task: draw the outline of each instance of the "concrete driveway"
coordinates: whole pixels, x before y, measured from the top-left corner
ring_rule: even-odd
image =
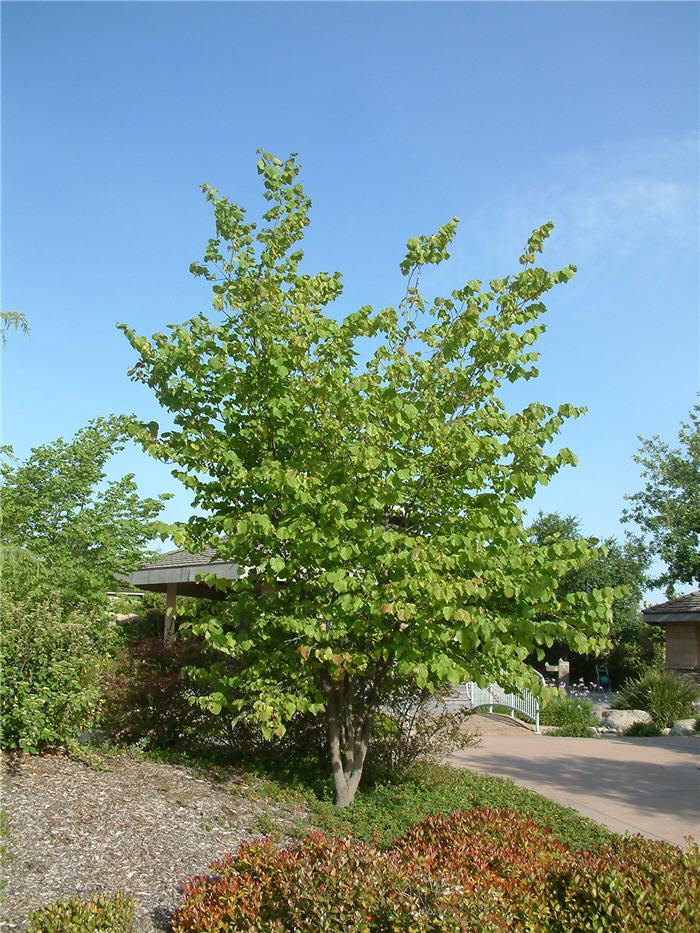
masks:
[[[536,734],[518,725],[490,723],[491,717],[478,716],[473,724],[482,731],[481,747],[463,749],[450,757],[450,764],[497,776],[506,777],[551,799],[568,806],[619,833],[630,832],[684,846],[684,837],[690,834],[697,842],[700,838],[700,737],[621,738],[604,736],[596,738],[563,738]]]

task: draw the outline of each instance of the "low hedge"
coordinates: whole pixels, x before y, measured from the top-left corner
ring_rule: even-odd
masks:
[[[661,933],[691,933],[700,928],[700,876],[697,856],[685,856],[673,846],[625,836],[589,851],[574,851],[539,825],[513,811],[480,809],[430,817],[412,828],[389,849],[382,850],[369,843],[335,839],[313,834],[294,846],[279,849],[271,840],[253,842],[211,864],[212,875],[193,878],[184,885],[185,899],[172,918],[173,933],[234,933],[253,930],[364,933],[499,933],[506,930],[533,933]]]
[[[30,912],[28,920],[27,933],[107,933],[132,933],[133,929],[134,907],[133,902],[124,893],[120,892],[111,897],[101,893],[93,895],[86,900],[76,897],[69,899],[62,899]]]
[[[146,749],[196,748],[211,735],[219,738],[225,729],[226,720],[204,712],[189,701],[196,691],[194,682],[187,674],[188,667],[204,664],[201,644],[194,639],[178,638],[173,645],[165,645],[160,637],[141,638],[135,637],[120,653],[104,680],[103,688],[105,696],[101,724],[112,742],[119,744],[136,744]]]

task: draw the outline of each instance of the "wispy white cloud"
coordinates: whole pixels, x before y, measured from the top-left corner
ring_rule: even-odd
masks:
[[[462,236],[456,248],[473,256],[475,239],[483,250],[482,254],[491,264],[512,266],[515,251],[520,248],[531,229],[548,220],[553,220],[557,229],[546,252],[549,264],[570,261],[582,262],[612,255],[619,259],[639,251],[698,247],[698,139],[682,140],[646,140],[570,153],[557,159],[545,159],[535,171],[512,178],[499,190],[484,192],[482,204],[465,213]]]

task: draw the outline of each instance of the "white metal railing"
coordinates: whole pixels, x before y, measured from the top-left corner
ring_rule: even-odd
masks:
[[[539,715],[540,711],[540,704],[537,698],[526,688],[520,688],[518,693],[507,692],[507,689],[494,682],[485,687],[480,687],[474,682],[464,683],[467,700],[472,709],[487,707],[491,713],[494,706],[503,706],[509,708],[511,718],[515,718],[515,714],[519,713],[534,721],[536,733],[540,733]],[[544,683],[544,677],[537,671],[532,672]]]

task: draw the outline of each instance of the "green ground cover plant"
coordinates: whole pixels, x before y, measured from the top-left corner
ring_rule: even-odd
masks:
[[[282,800],[302,805],[311,812],[310,823],[330,835],[353,838],[386,847],[403,834],[417,821],[432,815],[479,807],[516,810],[552,831],[557,839],[575,849],[589,849],[613,838],[615,834],[577,812],[518,785],[511,780],[431,763],[417,765],[397,782],[367,783],[361,787],[352,806],[342,809],[334,806],[332,791],[321,763],[307,769],[305,762],[288,763],[286,768],[270,767],[269,763],[251,760],[245,763],[245,769],[234,769],[226,764],[226,755],[219,751],[214,754],[193,756],[164,751],[140,752],[144,757],[215,772],[220,783],[256,799]]]
[[[15,858],[13,850],[12,839],[9,821],[6,811],[0,808],[0,868],[4,868],[10,864]],[[0,905],[4,898],[6,884],[6,878],[0,881]]]
[[[394,931],[406,933],[497,933],[516,930],[531,933],[660,933],[692,933],[700,922],[700,874],[672,845],[620,837],[592,851],[574,851],[556,839],[549,831],[512,810],[495,811],[482,808],[423,819],[386,850],[366,843],[313,834],[294,846],[279,849],[270,841],[256,841],[211,864],[212,875],[193,878],[184,885],[185,899],[172,918],[173,933],[264,930],[363,933]]]
[[[327,799],[312,801],[312,808],[322,829],[329,834],[347,836],[386,847],[390,845],[416,822],[437,813],[448,814],[454,811],[483,807],[494,809],[512,809],[551,830],[557,839],[575,849],[590,849],[612,838],[613,834],[604,827],[559,804],[518,785],[510,780],[447,766],[429,765],[417,768],[400,785],[380,784],[365,787],[358,795],[353,806],[344,811],[332,807]]]

